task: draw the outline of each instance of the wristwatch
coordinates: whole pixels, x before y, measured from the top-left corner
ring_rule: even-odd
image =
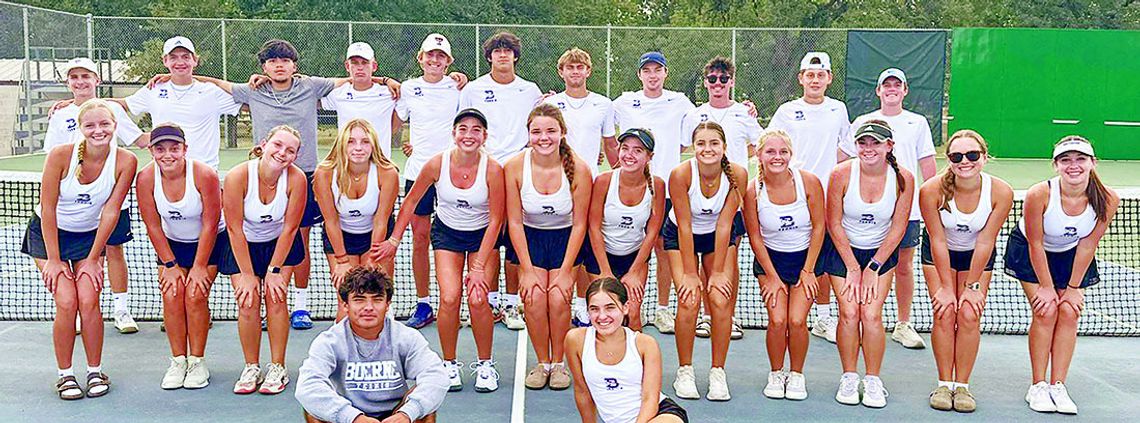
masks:
[[[966,285],[966,286],[969,290],[976,291],[980,291],[981,287],[981,283],[979,282],[974,282]]]
[[[868,269],[878,273],[882,265],[881,263],[880,263],[876,260],[872,258],[869,263],[867,267]]]
[[[176,262],[173,260],[165,262],[160,262],[160,263],[163,267],[168,269],[172,268],[176,266]]]
[[[282,270],[282,268],[278,266],[269,266],[268,271],[268,273],[273,274],[280,274]]]

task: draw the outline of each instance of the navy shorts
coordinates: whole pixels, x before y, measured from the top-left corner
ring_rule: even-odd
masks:
[[[175,257],[176,264],[180,267],[188,269],[192,268],[198,248],[198,242],[188,242],[190,243],[175,241],[167,238],[167,241],[170,246]],[[207,266],[217,266],[222,258],[226,254],[231,254],[228,235],[224,229],[217,236],[214,247],[208,259]]]
[[[605,253],[609,265],[615,277],[619,279],[629,272],[630,269],[635,262],[639,251],[634,251],[626,255],[615,255],[608,252]],[[587,237],[581,248],[579,260],[584,266],[587,272],[592,275],[598,275],[602,272],[600,266],[597,261],[587,235]]]
[[[765,247],[780,280],[790,286],[796,285],[800,279],[800,273],[805,267],[806,260],[808,253],[808,249],[794,252],[781,252]],[[753,273],[758,276],[766,275],[758,260],[753,260]]]
[[[538,268],[549,270],[559,269],[562,265],[566,255],[571,231],[571,227],[559,229],[540,229],[524,226],[524,230],[532,265]],[[507,252],[508,260],[517,265],[520,261],[513,247],[509,245]],[[575,265],[581,264],[581,255],[576,255]]]
[[[434,212],[436,197],[436,188],[432,183],[425,192],[421,199],[416,205],[413,213],[418,216],[431,216]],[[414,184],[415,180],[405,180],[405,199],[407,194],[411,189]]]
[[[1027,240],[1019,228],[1015,228],[1009,235],[1004,256],[1004,271],[1008,276],[1024,282],[1037,283],[1038,279],[1029,258],[1029,248]],[[1047,259],[1050,274],[1056,289],[1061,290],[1067,287],[1073,271],[1073,265],[1077,247],[1061,252],[1045,252]],[[1092,259],[1078,287],[1085,288],[1094,285],[1100,282],[1096,259]]]
[[[665,397],[659,402],[657,416],[668,415],[672,415],[681,419],[683,423],[688,423],[689,421],[686,410],[669,398]]]
[[[109,246],[117,246],[125,244],[133,239],[133,234],[131,230],[131,223],[129,208],[121,210],[116,225],[106,243]]]
[[[257,277],[264,279],[274,252],[277,239],[264,242],[247,242],[252,268]],[[282,266],[296,266],[304,260],[306,247],[303,243],[299,231],[294,238],[288,254]],[[231,246],[223,256],[219,263],[219,272],[226,275],[233,275],[241,272],[239,267]]]
[[[71,232],[59,229],[57,235],[61,260],[70,261],[84,260],[88,256],[94,243],[97,230],[85,232]],[[28,224],[22,243],[20,252],[37,259],[47,260],[48,256],[42,230],[42,222],[39,216],[33,214]]]
[[[307,196],[304,214],[301,221],[300,226],[302,228],[308,228],[320,223],[324,220],[314,194],[313,187],[313,172],[305,172],[307,189]]]
[[[902,249],[907,248],[914,248],[919,246],[920,242],[920,234],[922,233],[921,222],[917,220],[910,220],[907,225],[906,230],[898,248]]]
[[[949,250],[949,256],[951,269],[961,272],[969,271],[973,257],[974,250],[964,251],[959,251]],[[924,229],[922,232],[922,242],[920,255],[922,264],[932,266],[934,265],[931,246],[928,232]],[[996,256],[996,249],[992,252],[984,271],[991,271],[994,269]]]
[[[347,255],[362,255],[371,249],[372,231],[361,234],[357,234],[346,232],[342,228],[341,233]],[[327,232],[322,229],[322,240],[323,250],[325,254],[334,254],[334,250],[332,245],[327,236]],[[390,216],[387,225],[387,232],[390,236],[394,230],[395,222],[394,216]]]
[[[665,250],[679,250],[678,230],[677,225],[667,218],[666,218],[661,232]],[[714,252],[715,248],[715,231],[707,234],[693,234],[693,240],[695,252],[699,254],[710,254]],[[737,246],[741,237],[745,232],[742,218],[742,214],[738,212],[733,220],[732,233],[729,241],[730,245]]]
[[[431,245],[433,249],[463,253],[473,253],[479,250],[487,229],[485,228],[470,231],[454,229],[448,226],[440,220],[437,215],[433,220],[431,227]]]
[[[821,274],[826,273],[838,277],[846,277],[846,266],[838,252],[837,248],[828,235],[824,241],[817,264],[816,273]],[[871,260],[877,252],[877,249],[861,249],[854,247],[850,247],[859,265],[860,269],[865,269],[869,264]],[[895,268],[898,263],[898,249],[895,249],[883,264],[877,274],[881,275]]]

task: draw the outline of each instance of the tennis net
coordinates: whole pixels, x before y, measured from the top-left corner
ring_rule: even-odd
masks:
[[[1079,333],[1087,335],[1140,336],[1140,193],[1121,193],[1125,198],[1097,252],[1101,282],[1086,290],[1086,307],[1079,326]],[[26,227],[39,194],[39,175],[35,173],[6,173],[0,183],[0,320],[51,320],[54,315],[54,304],[31,258],[19,252]],[[1005,239],[1022,213],[1019,199],[999,236],[997,261],[982,322],[983,332],[1017,334],[1028,332],[1031,312],[1019,283],[1002,273]],[[135,239],[125,245],[130,277],[130,309],[138,320],[161,320],[162,304],[153,249],[147,238],[132,195],[132,230]],[[737,256],[742,274],[736,312],[736,320],[745,327],[758,328],[767,325],[767,316],[757,280],[752,274],[753,255],[745,239]],[[336,302],[329,275],[329,266],[321,248],[320,227],[314,227],[309,246],[313,259],[309,298],[310,310],[316,319],[330,319],[335,316]],[[411,235],[409,230],[396,258],[396,292],[392,310],[398,316],[405,316],[411,312],[416,300],[411,264]],[[931,305],[915,252],[915,262],[911,264],[916,280],[911,323],[919,331],[929,331],[932,325]],[[215,319],[236,319],[237,312],[230,283],[221,275],[212,288],[209,304]],[[646,322],[652,321],[657,295],[655,265],[651,262],[649,280],[641,313]],[[884,320],[890,327],[898,320],[898,306],[892,294],[885,305]],[[102,299],[105,310],[112,310],[110,289],[104,289]],[[438,306],[438,292],[433,273],[431,280],[433,298]],[[834,316],[837,307],[833,300],[831,308]],[[675,307],[675,294],[671,299],[671,307]]]

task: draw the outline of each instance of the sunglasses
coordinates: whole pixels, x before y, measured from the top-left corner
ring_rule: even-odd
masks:
[[[947,154],[948,159],[953,163],[960,163],[965,159],[971,162],[976,162],[982,157],[983,153],[977,150],[969,151],[965,153],[960,153],[956,152]]]
[[[705,77],[709,84],[715,83],[719,80],[720,83],[728,83],[732,77],[728,75],[709,75]]]

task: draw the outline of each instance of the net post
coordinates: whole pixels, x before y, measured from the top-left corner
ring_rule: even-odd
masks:
[[[227,42],[228,38],[227,33],[227,20],[223,18],[220,21],[221,43],[222,55],[222,79],[228,81],[228,53]],[[226,140],[226,144],[228,148],[236,148],[236,131],[230,129],[236,122],[236,117],[228,115],[224,117],[226,124],[223,129]]]

